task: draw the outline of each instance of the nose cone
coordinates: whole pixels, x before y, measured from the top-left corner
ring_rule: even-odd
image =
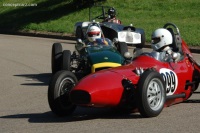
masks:
[[[92,74],[89,75],[82,79],[73,89],[70,94],[71,101],[76,104],[84,105],[88,106],[101,107],[110,107],[115,106],[119,104],[122,97],[123,90],[122,81],[123,77],[119,74],[115,72],[109,71],[99,71],[99,72]]]

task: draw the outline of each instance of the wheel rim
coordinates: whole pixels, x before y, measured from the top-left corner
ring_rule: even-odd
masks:
[[[69,98],[69,94],[71,90],[75,85],[75,81],[71,78],[67,77],[68,78],[64,78],[60,84],[59,88],[60,102],[63,107],[69,107],[71,104],[72,106],[72,104]]]
[[[162,91],[163,87],[162,82],[158,79],[152,79],[149,83],[147,91],[147,99],[149,106],[152,110],[156,110],[160,109],[161,105],[162,107],[163,97]]]

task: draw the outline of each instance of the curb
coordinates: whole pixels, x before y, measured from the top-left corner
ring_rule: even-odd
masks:
[[[0,31],[0,34],[14,35],[27,36],[35,37],[50,38],[57,39],[70,40],[74,40],[76,39],[74,35],[72,34],[57,33],[51,32],[44,32],[32,31],[26,32],[28,31],[16,31],[2,30],[4,31]],[[191,47],[189,46],[190,51],[193,53],[200,53],[200,46],[191,46]],[[143,47],[146,48],[151,48],[151,45],[147,44]]]
[[[60,39],[71,40],[75,40],[75,36],[72,34],[57,33],[51,32],[44,32],[32,31],[26,32],[28,31],[16,31],[2,30],[4,31],[0,31],[0,34],[15,35],[23,36],[38,37],[47,38]]]

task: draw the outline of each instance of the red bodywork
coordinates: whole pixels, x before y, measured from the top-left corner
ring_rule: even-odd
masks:
[[[114,107],[120,105],[123,101],[123,97],[125,89],[122,82],[125,80],[130,81],[132,85],[137,87],[137,84],[140,78],[140,75],[136,74],[135,70],[138,68],[141,68],[145,70],[152,68],[162,74],[163,69],[168,75],[168,77],[165,75],[167,101],[166,100],[165,106],[169,106],[169,105],[181,102],[189,98],[193,92],[194,82],[195,77],[194,76],[194,72],[200,72],[200,67],[190,60],[187,54],[192,55],[188,48],[185,42],[182,40],[182,48],[184,55],[184,59],[178,62],[161,62],[147,55],[143,55],[139,56],[132,61],[132,63],[124,66],[103,70],[87,76],[81,80],[79,82],[72,90],[70,94],[72,102],[78,105],[90,106],[97,107]],[[169,75],[170,72],[173,75]],[[166,81],[167,77],[169,81]]]

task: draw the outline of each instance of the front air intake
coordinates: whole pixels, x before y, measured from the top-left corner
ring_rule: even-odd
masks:
[[[70,98],[73,103],[78,104],[89,104],[91,100],[90,94],[88,92],[80,90],[75,90],[70,93]]]

